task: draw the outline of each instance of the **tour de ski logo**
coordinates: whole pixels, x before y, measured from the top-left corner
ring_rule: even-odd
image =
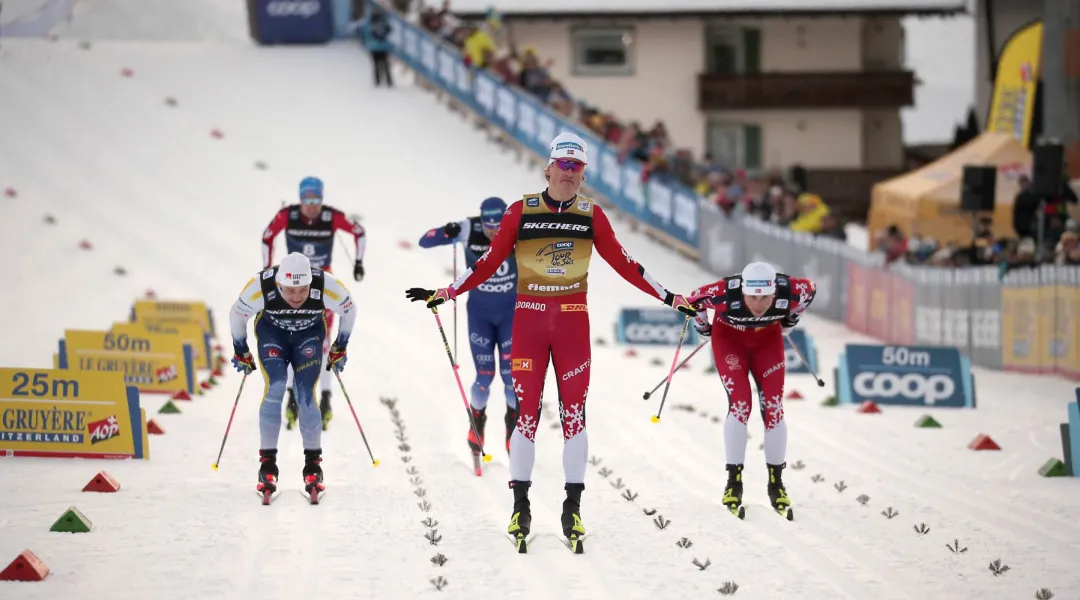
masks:
[[[536,254],[536,258],[537,262],[542,262],[546,259],[550,259],[550,267],[565,267],[573,264],[574,262],[571,256],[574,245],[574,241],[563,241],[550,244],[540,249]]]
[[[113,415],[103,419],[88,423],[87,430],[91,444],[102,442],[118,436],[120,432],[117,416]]]

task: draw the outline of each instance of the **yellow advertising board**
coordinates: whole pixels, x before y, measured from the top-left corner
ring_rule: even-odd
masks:
[[[128,384],[135,386],[143,393],[173,393],[181,391],[194,392],[195,376],[193,349],[178,336],[150,333],[135,337],[126,333],[114,333],[110,331],[65,330],[64,337],[59,342],[58,362],[59,368],[79,371],[120,372]]]
[[[122,374],[87,371],[0,368],[0,453],[9,456],[27,456],[69,458],[130,458],[149,459],[149,444],[145,423],[145,412],[140,408],[139,391],[133,386],[126,385]]]
[[[192,347],[194,364],[196,369],[212,369],[211,337],[197,323],[178,323],[147,321],[137,321],[135,322],[122,322],[114,323],[111,329],[111,333],[127,335],[132,338],[145,338],[148,334],[161,335],[169,335],[177,337],[184,343]]]
[[[1011,135],[1026,147],[1029,143],[1031,133],[1037,83],[1040,71],[1043,31],[1042,22],[1035,22],[1015,32],[1006,42],[998,58],[998,65],[986,130]]]
[[[213,323],[212,314],[205,302],[197,301],[188,302],[148,300],[137,300],[132,307],[131,321],[155,325],[170,324],[196,324],[207,334],[212,338],[216,337]]]
[[[1055,310],[1052,342],[1050,351],[1055,357],[1056,372],[1071,378],[1080,378],[1080,286],[1075,268],[1059,268],[1060,275],[1055,285]]]
[[[1042,366],[1040,360],[1044,344],[1040,344],[1039,288],[1035,286],[1029,287],[1002,287],[1002,330],[1003,334],[1002,361],[1004,370],[1010,370],[1033,373],[1042,372]]]

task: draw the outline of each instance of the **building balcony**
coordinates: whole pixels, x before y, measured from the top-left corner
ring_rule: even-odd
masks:
[[[724,75],[716,74],[699,74],[699,109],[704,111],[717,110],[834,108],[896,108],[914,105],[914,74],[909,71],[887,72],[803,72]]]

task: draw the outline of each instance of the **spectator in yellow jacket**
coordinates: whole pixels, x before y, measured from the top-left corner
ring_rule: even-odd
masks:
[[[485,56],[485,51],[491,52],[486,56],[492,56],[496,53],[497,47],[492,37],[481,28],[476,27],[465,40],[463,49],[468,64],[478,68],[482,69],[487,67]]]
[[[797,201],[799,209],[799,215],[789,226],[791,230],[808,233],[817,233],[821,230],[824,218],[830,213],[830,209],[824,202],[820,196],[810,193],[803,193],[798,197]]]

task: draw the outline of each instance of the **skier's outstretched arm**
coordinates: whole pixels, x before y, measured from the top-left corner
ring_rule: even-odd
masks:
[[[421,237],[418,243],[421,248],[428,248],[447,245],[453,243],[461,243],[466,242],[471,224],[468,219],[458,222],[450,222],[442,226],[430,229]]]
[[[492,239],[487,251],[478,259],[473,267],[466,269],[459,279],[447,287],[434,290],[416,287],[406,290],[406,297],[411,301],[426,301],[427,307],[432,308],[471,290],[494,275],[498,268],[510,255],[516,245],[518,228],[520,223],[522,201],[519,200],[510,205],[504,214],[499,230]]]
[[[503,216],[499,229],[491,240],[488,250],[478,259],[473,267],[466,269],[460,277],[447,288],[453,290],[454,296],[466,293],[487,280],[496,273],[499,267],[512,253],[517,241],[517,235],[521,216],[522,202],[518,200],[509,206]]]
[[[675,309],[688,314],[694,314],[694,310],[683,296],[670,292],[655,280],[640,263],[633,259],[618,240],[606,214],[599,205],[594,205],[593,221],[594,231],[594,246],[602,258],[625,280],[647,294],[661,300]]]

